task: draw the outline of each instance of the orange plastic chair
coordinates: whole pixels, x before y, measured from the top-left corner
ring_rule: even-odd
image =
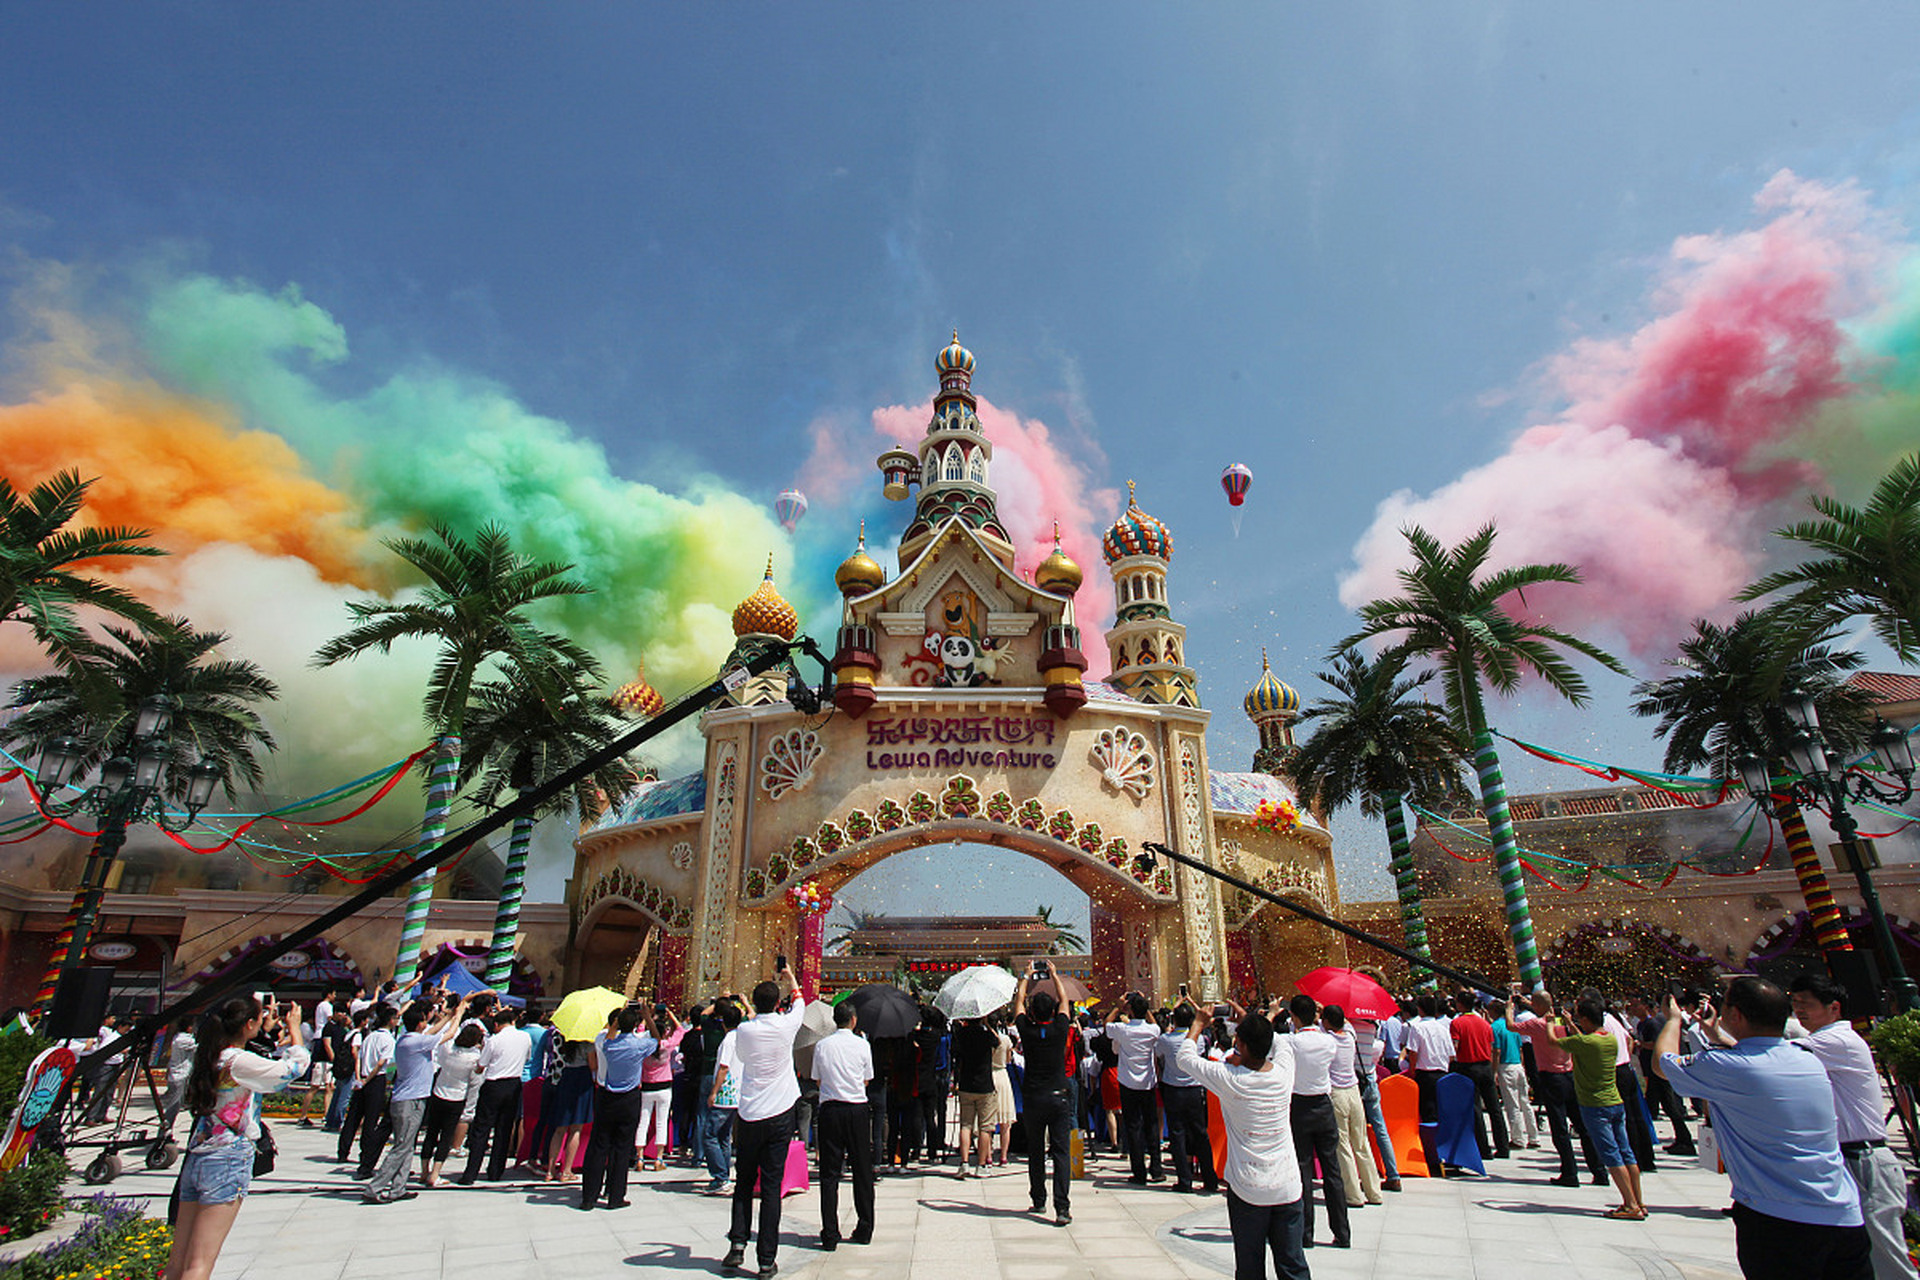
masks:
[[[1382,1109],[1390,1139],[1394,1149],[1397,1167],[1401,1177],[1428,1177],[1426,1156],[1420,1133],[1418,1085],[1410,1075],[1393,1075],[1381,1081],[1379,1087]]]

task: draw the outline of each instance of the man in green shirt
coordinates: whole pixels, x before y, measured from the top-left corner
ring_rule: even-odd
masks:
[[[1570,1054],[1576,1098],[1581,1118],[1595,1151],[1622,1196],[1623,1203],[1609,1210],[1605,1216],[1621,1220],[1643,1220],[1647,1215],[1641,1196],[1640,1171],[1629,1144],[1623,1100],[1617,1088],[1615,1068],[1619,1047],[1612,1032],[1604,1028],[1605,1011],[1596,999],[1584,998],[1575,1005],[1574,1016],[1577,1032],[1568,1027],[1564,1013],[1551,1030],[1558,1047]]]

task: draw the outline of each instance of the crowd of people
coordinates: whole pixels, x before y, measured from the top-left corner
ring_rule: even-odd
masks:
[[[494,994],[330,992],[311,1012],[259,992],[176,1026],[153,1060],[167,1069],[161,1126],[189,1115],[169,1280],[208,1276],[260,1154],[259,1096],[306,1083],[305,1123],[327,1128],[368,1205],[388,1205],[433,1188],[512,1178],[577,1189],[579,1210],[626,1208],[631,1176],[664,1175],[670,1161],[705,1170],[704,1191],[733,1199],[725,1268],[775,1275],[782,1201],[797,1143],[815,1155],[824,1250],[875,1238],[875,1179],[888,1173],[977,1177],[1017,1145],[1026,1162],[1031,1213],[1070,1224],[1076,1153],[1113,1159],[1116,1180],[1205,1195],[1224,1192],[1240,1279],[1306,1276],[1306,1249],[1352,1247],[1351,1217],[1403,1187],[1379,1085],[1399,1073],[1415,1083],[1427,1176],[1462,1176],[1433,1140],[1444,1078],[1465,1078],[1482,1176],[1519,1176],[1501,1165],[1516,1148],[1552,1147],[1555,1186],[1611,1186],[1610,1219],[1643,1220],[1650,1212],[1645,1180],[1663,1160],[1693,1160],[1708,1133],[1731,1179],[1738,1260],[1745,1275],[1916,1280],[1902,1226],[1909,1184],[1888,1142],[1880,1077],[1868,1046],[1842,1013],[1847,993],[1825,975],[1803,975],[1786,991],[1754,977],[1737,978],[1717,1000],[1699,992],[1613,1004],[1601,993],[1417,993],[1380,1021],[1299,995],[1241,1006],[1125,993],[1106,1017],[1058,1003],[1043,966],[1021,979],[1006,1010],[950,1022],[929,1006],[909,1036],[869,1037],[851,1001],[833,1008],[831,1033],[800,1036],[808,1002],[783,962],[748,994],[705,999],[683,1012],[643,1000],[614,1010],[591,1039],[567,1039],[547,1020]],[[89,1063],[69,1104],[87,1118],[102,1113],[123,1064],[118,1054]],[[72,1046],[84,1054],[118,1034],[112,1022]],[[853,1220],[843,1233],[840,1189],[850,1183]]]

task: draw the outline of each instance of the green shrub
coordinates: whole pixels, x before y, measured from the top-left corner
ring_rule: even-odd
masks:
[[[1920,1082],[1920,1013],[1908,1012],[1884,1020],[1870,1032],[1868,1039],[1877,1057],[1897,1079],[1909,1083]]]
[[[31,1152],[16,1168],[0,1174],[0,1242],[12,1242],[32,1235],[43,1229],[59,1216],[63,1208],[61,1190],[69,1171],[65,1160],[57,1154],[43,1150]]]

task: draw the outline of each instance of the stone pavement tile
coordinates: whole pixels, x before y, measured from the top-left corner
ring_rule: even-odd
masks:
[[[1028,1262],[1002,1263],[999,1269],[999,1280],[1094,1280],[1095,1272],[1085,1264],[1076,1262]],[[923,1271],[927,1280],[951,1280],[953,1274],[951,1269],[941,1272],[929,1267]],[[1131,1273],[1115,1270],[1102,1273],[1120,1280],[1137,1280],[1138,1272],[1136,1267]],[[912,1280],[922,1280],[923,1269],[915,1266]]]
[[[346,1267],[346,1258],[340,1257],[327,1260],[291,1262],[256,1259],[243,1275],[270,1277],[274,1280],[340,1280]],[[223,1254],[221,1261],[223,1268],[227,1260]]]

